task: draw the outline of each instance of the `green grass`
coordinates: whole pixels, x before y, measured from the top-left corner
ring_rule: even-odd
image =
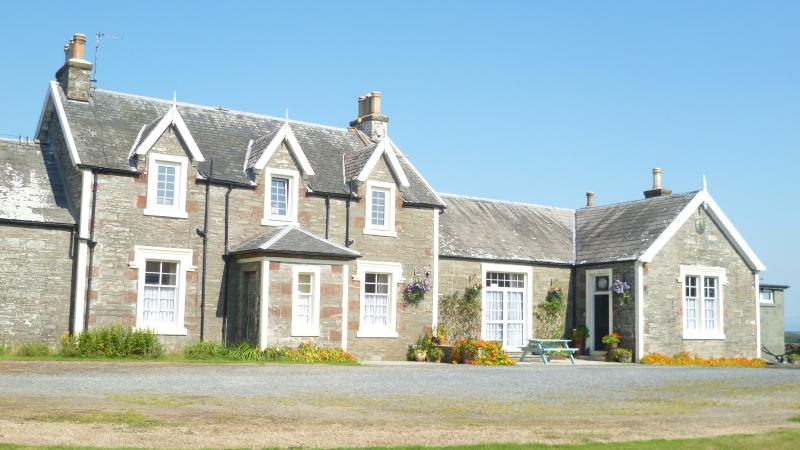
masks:
[[[163,425],[165,424],[149,417],[138,411],[130,409],[122,412],[97,412],[78,414],[71,413],[38,417],[35,420],[43,420],[51,422],[75,423],[86,424],[94,424],[98,423],[124,425],[132,427],[149,427]]]
[[[391,447],[368,447],[368,449],[407,450],[441,449],[446,450],[573,450],[673,450],[748,450],[754,448],[771,448],[769,450],[796,449],[800,440],[800,428],[753,435],[738,435],[706,438],[688,439],[636,441],[617,443],[591,443],[568,445],[520,444],[488,444],[464,446],[433,447],[413,446]],[[51,449],[55,450],[80,449],[93,449],[92,447],[62,446],[39,447],[0,443],[0,450]]]

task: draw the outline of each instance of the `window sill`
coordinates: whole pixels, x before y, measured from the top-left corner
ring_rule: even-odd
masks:
[[[774,302],[759,302],[759,305],[762,306],[774,307],[775,306]]]
[[[145,208],[143,214],[149,216],[156,216],[174,218],[188,218],[188,213],[184,211],[176,211],[164,210],[149,208]]]
[[[185,327],[180,327],[176,326],[170,327],[166,326],[152,327],[146,326],[137,326],[136,329],[139,330],[152,330],[155,334],[165,336],[185,336],[189,333]]]
[[[285,219],[263,218],[261,221],[261,225],[272,226],[298,225],[296,220],[289,219]]]
[[[390,331],[386,330],[382,331],[378,330],[359,330],[356,334],[356,338],[396,338],[399,336],[397,331]]]
[[[371,235],[389,237],[398,237],[397,232],[392,230],[383,230],[364,228],[362,233],[365,235]]]
[[[726,338],[724,334],[716,333],[714,334],[689,334],[691,335],[683,334],[683,340],[725,340]]]

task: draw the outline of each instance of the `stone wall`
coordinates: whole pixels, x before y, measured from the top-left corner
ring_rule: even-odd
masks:
[[[756,293],[754,287],[754,274],[711,217],[701,207],[645,268],[644,341],[644,353],[657,353],[672,354],[685,351],[705,357],[756,357]],[[683,340],[683,285],[680,281],[680,265],[705,266],[725,269],[727,283],[722,286],[725,340]],[[695,230],[695,220],[702,217],[707,224],[705,233],[699,235]]]
[[[773,292],[773,304],[760,303],[760,310],[761,338],[761,344],[774,354],[783,354],[785,346],[784,321],[784,290],[776,289]],[[768,360],[775,360],[764,353],[763,357]]]
[[[481,261],[446,258],[440,260],[439,291],[441,296],[449,295],[457,291],[463,294],[464,288],[477,283],[486,283],[482,278],[482,263],[494,263],[494,261]],[[547,293],[551,287],[561,287],[568,305],[574,302],[571,290],[572,283],[572,269],[568,267],[530,264],[516,264],[523,268],[531,267],[533,272],[532,299],[533,310],[547,298]],[[532,321],[534,337],[538,337],[534,310],[528,312],[528,320]],[[569,311],[566,311],[564,327],[565,334],[569,335]]]
[[[631,261],[580,266],[575,269],[576,277],[576,300],[574,304],[576,308],[576,324],[589,326],[587,321],[587,299],[586,273],[591,270],[612,269],[611,282],[616,279],[622,279],[630,285],[630,299],[624,305],[617,296],[612,295],[611,302],[612,324],[613,330],[622,336],[619,347],[630,349],[635,354],[636,345],[635,334],[636,317],[635,306],[636,298],[635,275],[635,264]],[[594,340],[594,336],[590,336],[587,342]],[[603,350],[601,347],[595,350]]]
[[[0,306],[0,344],[5,344],[34,341],[55,345],[59,342],[61,335],[69,329],[72,270],[71,247],[72,241],[71,230],[63,229],[0,224]]]

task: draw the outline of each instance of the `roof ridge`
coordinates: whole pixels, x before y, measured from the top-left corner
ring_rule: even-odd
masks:
[[[338,131],[349,132],[349,127],[340,127],[290,119],[287,120],[285,117],[280,117],[257,113],[224,108],[225,109],[218,109],[219,107],[176,101],[176,106],[185,106],[219,112],[239,114],[260,118],[292,123],[330,129]],[[98,88],[96,91],[105,93],[161,102],[165,103],[172,104],[172,100],[159,99],[160,98],[103,89]]]
[[[648,198],[612,203],[604,205],[595,206],[578,208],[576,211],[591,210],[595,210],[615,206],[638,203],[660,199],[679,197],[692,195],[693,196],[702,191],[698,190],[696,191],[691,191],[680,193],[672,194],[667,196],[663,196]]]
[[[470,200],[483,201],[502,204],[534,207],[558,210],[570,212],[574,212],[577,210],[574,209],[552,206],[524,202],[504,200],[487,198],[483,197],[471,196],[449,193],[440,193],[438,194],[444,197],[455,197]]]

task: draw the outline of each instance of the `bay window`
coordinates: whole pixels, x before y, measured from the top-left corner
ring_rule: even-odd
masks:
[[[294,266],[293,271],[292,319],[292,336],[319,336],[320,282],[320,269],[316,266]]]

